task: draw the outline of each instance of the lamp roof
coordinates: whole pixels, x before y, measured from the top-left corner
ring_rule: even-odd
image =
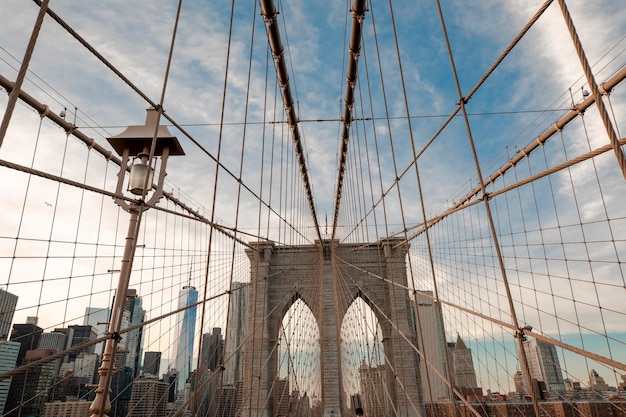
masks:
[[[123,132],[117,135],[107,138],[107,140],[118,154],[122,155],[125,148],[129,148],[129,155],[137,155],[142,152],[147,148],[150,148],[159,114],[154,108],[147,108],[146,125],[135,125],[127,127]],[[176,137],[171,134],[166,126],[159,125],[157,132],[157,141],[154,156],[161,156],[165,147],[169,147],[169,155],[183,155],[185,154],[181,146]]]

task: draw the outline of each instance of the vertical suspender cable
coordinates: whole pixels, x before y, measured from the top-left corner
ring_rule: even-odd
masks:
[[[358,60],[360,52],[363,19],[366,11],[366,0],[354,0],[352,8],[352,24],[351,37],[349,45],[349,52],[344,103],[345,103],[342,119],[343,124],[340,160],[339,161],[337,187],[335,195],[334,210],[331,239],[335,239],[344,177],[349,140],[349,131],[352,119],[352,111],[354,104],[354,90],[357,80]]]
[[[277,75],[280,86],[282,92],[283,102],[287,117],[287,121],[290,127],[296,153],[300,170],[312,216],[313,222],[316,230],[317,238],[322,241],[310,181],[300,134],[298,127],[298,119],[296,115],[293,96],[292,96],[287,68],[284,58],[284,49],[282,45],[279,28],[277,24],[277,11],[272,0],[261,0],[262,15],[264,19],[267,29],[268,37],[273,57],[275,61]]]
[[[533,394],[532,399],[535,417],[540,417],[540,411],[538,401],[538,390],[533,388],[528,359],[523,344],[524,336],[518,320],[502,255],[499,240],[497,236],[488,197],[483,199],[485,210],[489,225],[489,228],[493,242],[501,275],[505,289],[510,311],[512,323],[517,330],[515,335],[520,357],[520,361],[527,377],[527,384]],[[466,107],[468,98],[463,96],[449,40],[441,6],[440,0],[437,0],[437,6],[443,34],[445,41],[448,54],[461,109],[463,116],[468,138],[469,145],[472,153],[482,196],[485,197],[487,193],[482,171],[476,150]]]

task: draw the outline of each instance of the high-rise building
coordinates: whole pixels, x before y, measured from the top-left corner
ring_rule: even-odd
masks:
[[[138,376],[141,365],[143,334],[143,327],[139,327],[126,333],[126,348],[128,352],[125,365],[132,368],[135,376]],[[130,314],[129,319],[129,325],[133,326],[144,322],[145,318],[145,311],[142,307],[142,299],[137,295],[137,291],[134,289],[129,289],[127,292],[127,296],[125,308]]]
[[[142,377],[134,381],[132,385],[132,391],[128,408],[128,417],[142,417],[146,416],[165,417],[167,413],[168,385],[167,382],[161,381],[154,377],[148,378]]]
[[[18,342],[0,341],[0,373],[7,372],[15,368],[21,344]],[[5,405],[12,378],[0,381],[0,415],[3,415]]]
[[[27,351],[32,350],[37,348],[43,329],[39,327],[31,321],[30,323],[18,324],[14,324],[9,341],[19,342],[21,345],[17,360],[17,366],[21,365]]]
[[[66,333],[62,332],[53,331],[48,333],[45,332],[41,334],[37,348],[40,349],[53,349],[60,352],[66,349],[67,341],[67,337]],[[54,361],[55,367],[54,376],[58,376],[59,374],[61,363],[64,361],[60,358]]]
[[[525,384],[522,372],[518,371],[514,374],[513,379],[516,393],[526,393],[527,391],[525,388]]]
[[[224,353],[223,356],[225,368],[223,378],[225,384],[235,384],[243,378],[243,368],[244,352],[243,347],[247,332],[249,285],[241,282],[233,282],[231,292],[228,319],[226,330]]]
[[[422,390],[425,402],[434,402],[442,399],[449,398],[449,391],[446,381],[439,376],[437,372],[441,375],[447,375],[445,363],[445,351],[446,347],[444,330],[441,325],[441,306],[434,300],[432,291],[415,291],[415,303],[417,306],[417,313],[414,318],[415,322],[418,344],[424,356],[420,361],[420,378],[422,385]]]
[[[116,367],[120,368],[124,366],[132,368],[134,377],[138,375],[141,368],[143,333],[143,326],[124,333],[119,348],[124,351],[117,353],[114,362]],[[145,317],[145,311],[142,307],[142,299],[138,295],[136,289],[128,289],[126,293],[126,299],[122,316],[121,330],[144,322]],[[113,306],[115,302],[115,297],[113,297]]]
[[[289,415],[290,393],[289,382],[287,377],[283,379],[279,378],[275,381],[274,404],[274,416],[279,417],[286,417]],[[225,416],[218,416],[221,417],[227,417]]]
[[[386,369],[385,365],[381,365],[374,367],[368,366],[363,359],[359,369],[360,385],[360,392],[366,417],[385,417],[391,415],[391,409],[389,397],[385,389]]]
[[[565,387],[559,360],[555,346],[543,341],[535,339],[530,339],[523,342],[524,349],[527,357],[531,375],[531,378],[544,383],[548,391],[565,391]],[[526,374],[524,380],[526,381]]]
[[[130,367],[122,366],[113,374],[111,382],[111,391],[110,398],[112,399],[111,404],[111,410],[108,416],[122,417],[126,416],[131,395],[133,378],[133,371]]]
[[[51,361],[29,371],[15,376],[11,383],[4,412],[6,416],[39,416],[43,413],[44,405],[47,400],[50,387],[54,378],[54,365]],[[26,351],[22,364],[27,364],[47,357],[56,353],[55,349],[35,349]]]
[[[459,388],[467,388],[472,389],[477,387],[476,375],[473,361],[471,349],[468,348],[460,336],[459,334],[452,350],[452,370],[454,381],[454,385]]]
[[[193,354],[196,318],[196,305],[198,298],[198,293],[195,287],[189,285],[183,287],[179,293],[178,306],[179,309],[189,307],[178,313],[178,321],[179,325],[176,329],[176,337],[177,345],[175,355],[174,366],[178,373],[178,386],[180,390],[183,387],[191,371],[193,364]]]
[[[79,345],[97,338],[97,330],[90,325],[72,325],[65,328],[58,328],[53,331],[67,334],[67,340],[66,349]],[[73,362],[80,352],[74,352],[65,357],[65,362]],[[95,345],[90,346],[81,351],[93,354],[95,350]]]
[[[200,360],[200,365],[206,370],[216,371],[222,364],[223,360],[224,341],[221,332],[221,328],[215,327],[210,334],[207,333],[202,335],[202,344]]]
[[[102,336],[107,332],[109,327],[108,323],[110,319],[110,308],[94,307],[86,307],[85,311],[85,315],[83,318],[83,325],[89,325],[96,329],[98,337]],[[105,342],[101,342],[95,346],[94,353],[101,355],[103,352]]]
[[[45,332],[41,334],[37,348],[40,349],[54,349],[59,352],[66,349],[67,341],[67,334],[64,332],[54,331],[52,332]]]
[[[143,364],[143,375],[149,375],[157,376],[159,375],[161,356],[161,352],[147,351],[149,352],[145,352]]]
[[[93,384],[97,373],[97,369],[99,362],[99,357],[97,354],[93,354],[82,352],[75,358],[74,373],[74,378],[81,378],[81,384]]]
[[[78,401],[58,401],[45,403],[42,417],[57,417],[61,416],[68,417],[83,417],[91,414],[89,410],[92,401],[80,400]]]
[[[218,417],[236,417],[237,411],[236,407],[237,403],[237,396],[236,387],[230,384],[226,384],[222,386],[221,391],[219,402],[219,412]]]
[[[1,289],[0,290],[0,340],[7,340],[11,329],[11,325],[18,300],[18,296]]]
[[[589,373],[589,386],[591,390],[598,391],[606,391],[610,388],[603,378],[599,375],[595,369],[591,369]]]

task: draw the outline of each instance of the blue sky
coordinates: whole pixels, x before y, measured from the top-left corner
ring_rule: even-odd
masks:
[[[556,1],[470,101],[468,108],[480,163],[486,175],[501,166],[515,149],[524,147],[570,108],[570,88],[575,102],[581,101],[585,82]],[[325,213],[332,220],[340,130],[350,19],[348,3],[332,1],[302,2],[279,2],[279,21],[293,91],[320,223],[324,224]],[[69,120],[78,107],[77,126],[106,147],[105,137],[119,133],[123,126],[144,123],[146,103],[49,18],[45,21],[24,89],[58,113],[66,107]],[[272,61],[267,59],[265,27],[254,1],[235,2],[224,115],[222,162],[231,172],[238,173],[242,142],[245,137],[243,182],[255,191],[260,189],[261,137],[290,145],[289,133],[284,124],[258,124],[263,121],[283,121],[280,103],[274,113],[275,75]],[[231,2],[184,2],[164,107],[210,154],[216,155],[223,92]],[[160,96],[176,5],[175,1],[155,2],[101,1],[76,4],[68,0],[54,0],[49,6],[153,100]],[[394,180],[392,155],[400,172],[413,160],[388,2],[375,2],[366,13],[358,88],[365,101],[356,105],[354,116],[382,118],[358,127],[352,146],[378,134],[380,163],[369,148],[372,173],[380,171],[384,189]],[[415,144],[421,149],[455,107],[458,100],[434,2],[406,1],[392,3]],[[463,93],[467,93],[540,5],[539,1],[471,1],[452,0],[441,2]],[[438,213],[476,185],[476,175],[461,117],[455,119],[419,160],[427,214]],[[597,80],[603,82],[625,63],[626,11],[617,1],[567,1]],[[37,150],[34,162],[29,159],[34,152],[38,117],[19,104],[9,134],[0,151],[0,157],[58,174],[64,133],[53,126],[43,125],[43,133],[59,142]],[[169,160],[167,188],[182,194],[207,213],[212,204],[214,168],[211,158],[177,131],[187,156]],[[38,10],[34,3],[21,0],[4,0],[0,26],[0,74],[13,80]],[[624,186],[612,153],[597,160],[611,218],[623,218]],[[8,171],[0,190],[8,197],[1,202],[0,230],[15,230],[22,202],[14,186],[23,187],[23,180]],[[223,225],[235,226],[233,206],[235,181],[222,172],[219,179],[215,216]],[[307,206],[300,197],[293,199],[294,208],[279,204],[280,189],[275,185],[271,193],[266,185],[262,197],[300,226],[311,226]],[[400,181],[405,221],[409,226],[422,220],[413,172]],[[76,165],[63,169],[66,176],[102,186],[97,170],[84,172],[84,145],[68,144]],[[368,219],[370,239],[403,229],[396,193],[386,199],[388,229],[373,226],[372,215]],[[258,202],[244,192],[238,226],[243,230],[256,231]],[[594,147],[606,144],[606,136],[594,113],[589,113],[586,134]],[[581,153],[587,143],[581,125],[566,130],[569,151]],[[585,181],[593,176],[588,163],[572,171],[582,195],[589,192]],[[594,222],[599,212],[596,198],[580,202],[584,222]],[[610,96],[617,112],[618,130],[624,132],[623,87]],[[346,226],[354,222],[349,213],[358,205],[346,197],[339,223]],[[33,182],[44,202],[55,198],[54,191],[41,182]],[[609,316],[610,332],[624,334],[622,315]],[[52,214],[43,207],[28,211],[28,219],[49,219]],[[569,204],[557,210],[566,224],[577,221]],[[565,177],[556,177],[554,187],[569,202]],[[57,215],[70,222],[76,211],[69,203]],[[624,293],[605,294],[618,307]],[[345,226],[339,230],[341,238],[355,239]],[[556,149],[548,155],[556,161],[564,156]],[[615,221],[620,240],[626,225]],[[304,228],[307,241],[315,239],[314,231]],[[388,106],[383,107],[381,73]],[[23,226],[37,233],[35,220]],[[520,224],[501,225],[503,230],[520,228]],[[545,330],[551,334],[556,327],[551,323]],[[374,188],[373,196],[378,199],[381,190]],[[375,211],[382,225],[381,207]],[[520,282],[532,275],[521,273]],[[376,41],[371,23],[376,21]],[[607,248],[597,248],[592,258]],[[373,109],[367,100],[370,89]]]

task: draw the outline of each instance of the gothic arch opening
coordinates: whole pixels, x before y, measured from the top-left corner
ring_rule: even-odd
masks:
[[[346,311],[341,326],[341,354],[343,369],[342,379],[348,406],[353,404],[352,397],[358,394],[358,400],[365,409],[367,414],[371,414],[374,410],[388,410],[390,402],[388,393],[385,389],[385,381],[386,377],[382,330],[378,320],[373,310],[361,297],[357,297]]]
[[[283,317],[278,336],[278,366],[275,402],[283,397],[281,390],[285,392],[288,405],[289,395],[297,391],[298,398],[304,403],[308,402],[307,406],[314,406],[321,398],[320,334],[317,322],[311,310],[303,300],[298,298],[287,311]]]

